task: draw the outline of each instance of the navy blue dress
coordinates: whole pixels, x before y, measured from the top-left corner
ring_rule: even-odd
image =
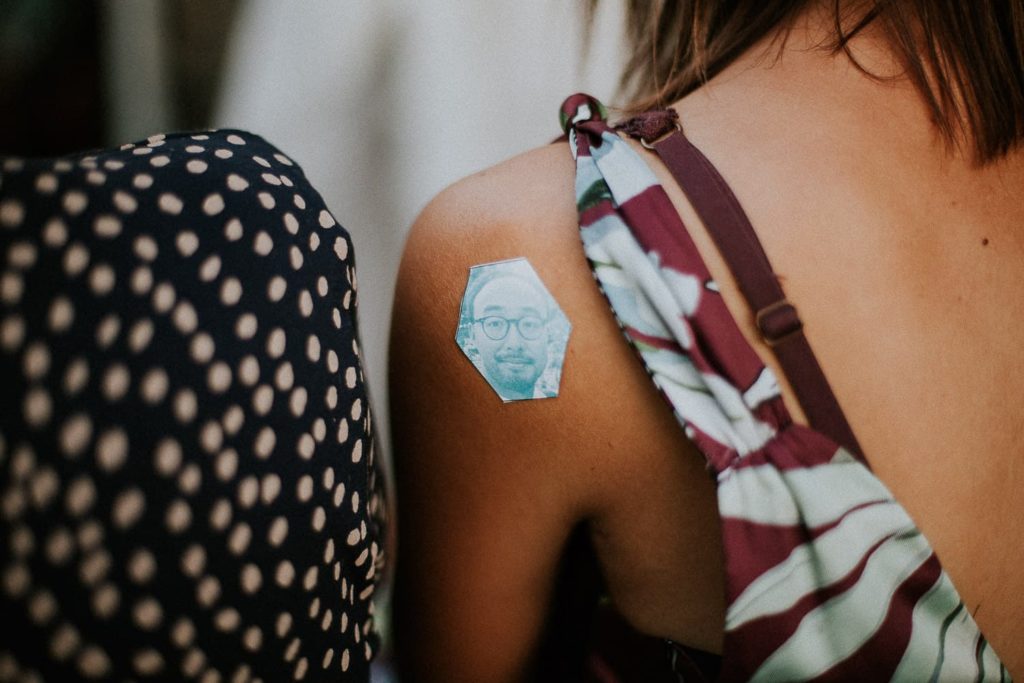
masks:
[[[379,640],[373,626],[373,594],[383,566],[383,505],[355,320],[355,276],[351,241],[296,164],[256,135],[235,131],[159,136],[117,149],[56,160],[0,160],[0,680],[365,681]]]

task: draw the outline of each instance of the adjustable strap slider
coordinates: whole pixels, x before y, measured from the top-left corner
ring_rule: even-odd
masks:
[[[793,336],[801,333],[803,326],[795,307],[789,303],[785,298],[770,304],[755,313],[755,323],[765,342],[771,347],[775,347]]]

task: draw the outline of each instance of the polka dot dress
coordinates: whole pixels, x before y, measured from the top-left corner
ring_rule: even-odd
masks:
[[[116,150],[52,161],[0,159],[0,667],[0,681],[191,680],[204,682],[365,680],[379,639],[373,629],[373,593],[382,568],[383,507],[355,325],[355,277],[350,240],[292,160],[248,132],[223,131],[204,134],[159,136]]]

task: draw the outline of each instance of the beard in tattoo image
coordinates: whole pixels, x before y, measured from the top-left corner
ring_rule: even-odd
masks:
[[[530,399],[534,397],[535,384],[546,368],[548,361],[548,307],[545,296],[529,281],[514,275],[502,275],[486,283],[478,292],[473,301],[473,339],[479,351],[485,377],[504,400]]]

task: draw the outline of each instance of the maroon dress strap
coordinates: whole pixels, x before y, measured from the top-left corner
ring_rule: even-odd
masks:
[[[731,271],[754,314],[755,323],[762,337],[772,350],[794,390],[811,426],[862,458],[859,445],[803,332],[802,323],[794,306],[789,302],[747,217],[728,185],[710,162],[682,133],[677,114],[673,109],[641,114],[618,127],[658,154],[672,174],[709,232]]]

